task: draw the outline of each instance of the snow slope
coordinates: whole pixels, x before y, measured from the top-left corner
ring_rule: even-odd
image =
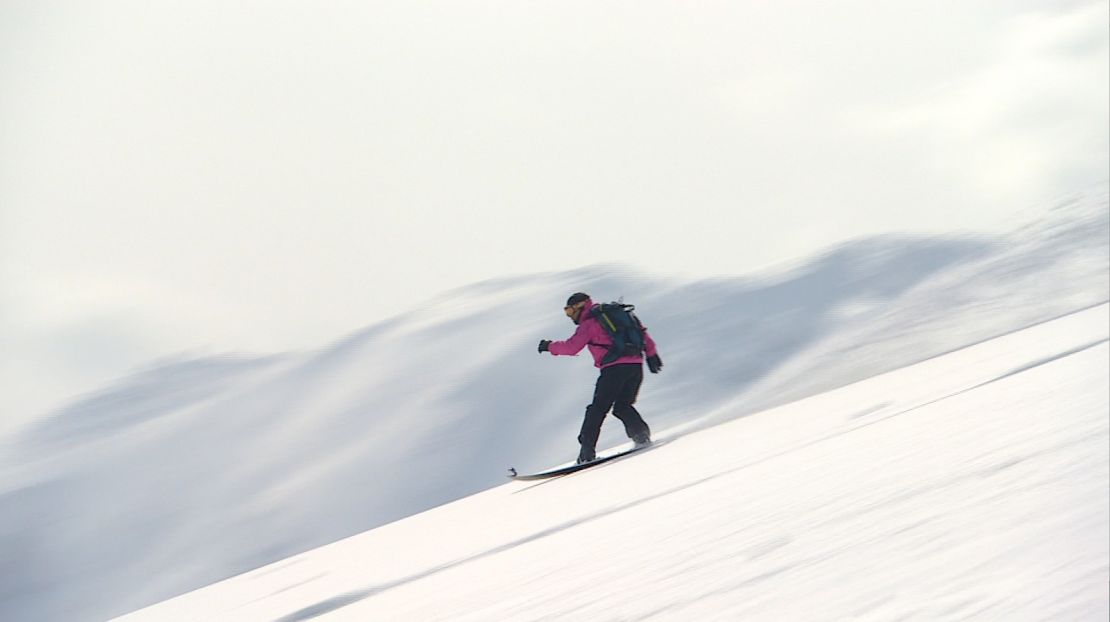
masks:
[[[286,560],[121,618],[125,622],[180,620],[295,622],[307,620],[893,620],[1105,620],[1110,614],[1110,418],[1110,305],[1101,306],[772,410],[679,437],[648,452],[545,483],[513,482]]]
[[[573,329],[560,312],[565,296],[576,289],[635,302],[661,347],[666,366],[661,376],[649,376],[641,394],[641,410],[656,431],[692,431],[788,403],[1094,305],[1110,299],[1107,202],[1103,192],[1006,236],[875,237],[844,245],[799,264],[740,278],[694,281],[650,276],[611,266],[491,281],[462,288],[422,306],[396,302],[398,315],[314,352],[164,362],[61,410],[16,438],[5,439],[0,465],[0,620],[101,620],[499,485],[507,465],[530,470],[571,459],[577,450],[574,438],[596,374],[587,360],[536,355],[537,339],[566,337]],[[600,447],[622,443],[619,426],[606,425]]]

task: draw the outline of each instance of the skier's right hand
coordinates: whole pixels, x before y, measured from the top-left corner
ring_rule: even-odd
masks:
[[[659,373],[663,365],[659,356],[657,355],[653,355],[648,357],[646,360],[650,373]]]
[[[545,340],[540,340],[538,347],[538,352],[541,353],[549,351],[549,347],[552,342],[551,340]]]

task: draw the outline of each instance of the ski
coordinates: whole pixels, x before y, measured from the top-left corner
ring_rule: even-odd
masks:
[[[511,479],[524,481],[546,479],[574,473],[589,468],[654,447],[658,447],[662,443],[651,443],[640,447],[636,447],[613,454],[599,457],[592,461],[580,464],[575,464],[547,471],[530,474],[518,474],[515,468],[510,468],[508,476]]]

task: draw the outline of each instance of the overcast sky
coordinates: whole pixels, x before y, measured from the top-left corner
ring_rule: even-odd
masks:
[[[891,231],[993,230],[1108,177],[1110,16],[1107,2],[1030,1],[762,2],[545,1],[323,2],[132,1],[64,2],[0,1],[0,344],[3,378],[0,412],[7,422],[44,410],[157,357],[179,352],[274,351],[317,346],[447,289],[491,277],[618,261],[662,274],[734,274],[795,257],[849,237]],[[567,292],[551,292],[556,307]]]

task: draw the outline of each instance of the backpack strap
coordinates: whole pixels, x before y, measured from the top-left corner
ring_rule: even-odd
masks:
[[[599,311],[596,317],[600,316],[598,321],[603,321],[610,331],[615,332],[618,330],[616,326],[603,310]]]

